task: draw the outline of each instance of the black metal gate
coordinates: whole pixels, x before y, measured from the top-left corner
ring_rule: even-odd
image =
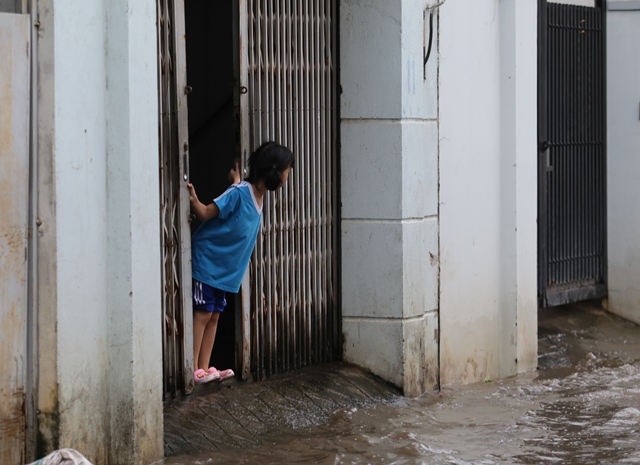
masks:
[[[548,4],[546,0],[539,0],[539,11],[539,207],[539,302],[542,308],[606,296],[606,134],[605,65],[605,9],[602,1],[597,1],[595,7]]]

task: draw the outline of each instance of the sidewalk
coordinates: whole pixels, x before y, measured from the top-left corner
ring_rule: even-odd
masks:
[[[242,449],[261,445],[261,435],[283,428],[296,429],[325,423],[331,413],[340,408],[359,408],[397,401],[402,398],[398,390],[356,367],[338,362],[289,373],[264,382],[237,382],[233,380],[199,386],[194,395],[165,403],[164,413],[165,445],[165,456],[201,454],[205,452],[236,448]]]

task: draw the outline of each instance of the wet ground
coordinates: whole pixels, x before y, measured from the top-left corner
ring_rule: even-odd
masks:
[[[305,371],[265,383],[245,384],[215,391],[171,406],[164,422],[168,432],[166,465],[218,464],[516,464],[613,464],[640,463],[640,329],[589,304],[540,311],[539,319],[539,368],[537,372],[500,381],[447,389],[415,399],[404,399],[388,386],[354,368],[339,364]],[[197,403],[202,416],[199,420],[187,415]],[[193,437],[198,439],[197,448],[179,450],[178,444],[194,444]],[[180,419],[185,430],[171,429]]]
[[[294,431],[301,431],[309,427],[327,424],[336,411],[347,409],[364,409],[387,403],[394,403],[401,399],[397,389],[353,366],[339,363],[308,368],[260,383],[238,383],[227,381],[197,386],[195,395],[164,405],[165,456],[188,454],[209,457],[208,452],[229,450],[232,456],[239,451],[261,446],[270,442],[272,436],[281,435],[287,437]],[[199,463],[177,460],[166,463]]]

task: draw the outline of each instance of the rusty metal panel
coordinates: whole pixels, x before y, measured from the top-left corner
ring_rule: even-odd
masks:
[[[159,113],[161,239],[163,266],[163,374],[165,395],[174,396],[178,391],[191,392],[193,387],[191,280],[190,232],[188,219],[189,211],[188,191],[185,186],[188,181],[188,139],[187,118],[184,0],[157,0],[159,103]]]
[[[285,188],[265,199],[262,227],[251,263],[251,353],[252,373],[258,378],[308,365],[338,359],[341,351],[338,288],[337,188],[336,100],[336,2],[332,0],[246,0],[248,26],[247,65],[247,104],[249,116],[249,146],[254,149],[266,140],[274,140],[290,147],[295,155],[295,167]]]
[[[28,15],[0,14],[0,138],[0,376],[3,380],[0,384],[0,464],[15,465],[26,463],[26,424],[27,318],[27,267],[29,187],[30,81],[30,23]]]

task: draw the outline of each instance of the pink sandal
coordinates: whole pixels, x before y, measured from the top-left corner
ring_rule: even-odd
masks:
[[[210,367],[208,371],[210,375],[211,374],[218,374],[218,375],[215,379],[219,380],[217,381],[222,381],[230,378],[235,376],[234,370],[228,369],[220,371],[218,370],[214,367]]]
[[[210,382],[214,380],[218,379],[219,375],[217,376],[218,372],[212,373],[211,371],[207,372],[203,369],[199,369],[194,372],[194,378],[195,384],[202,384]]]

